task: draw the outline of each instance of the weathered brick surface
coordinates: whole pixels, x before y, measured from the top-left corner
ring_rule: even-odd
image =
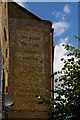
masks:
[[[51,65],[50,40],[50,34],[49,23],[48,21],[44,21],[37,17],[31,13],[25,10],[19,6],[14,3],[8,3],[9,17],[8,25],[9,29],[9,40],[8,44],[9,48],[9,69],[8,78],[9,94],[13,97],[14,101],[14,105],[11,107],[9,107],[8,116],[10,118],[49,118],[50,105],[41,104],[37,104],[38,100],[39,99],[35,96],[38,94],[42,95],[40,96],[50,97],[50,95],[45,91],[50,89],[50,82],[49,78],[51,73]],[[5,42],[4,45],[5,47]]]
[[[0,120],[2,117],[2,87],[1,74],[1,68],[2,58],[1,45],[1,39],[2,27],[2,6],[0,2]]]

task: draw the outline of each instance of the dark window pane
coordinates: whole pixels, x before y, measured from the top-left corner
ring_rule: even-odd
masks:
[[[6,30],[4,27],[4,35],[5,41],[7,41]]]
[[[6,48],[6,57],[7,59],[8,50]]]

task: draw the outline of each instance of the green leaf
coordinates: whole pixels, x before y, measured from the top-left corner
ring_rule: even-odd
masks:
[[[80,38],[77,39],[80,41]]]
[[[65,70],[65,67],[63,67],[62,70]]]
[[[62,78],[60,78],[59,81],[62,81]]]
[[[55,72],[54,75],[57,75],[57,72]]]
[[[79,66],[80,64],[80,59],[78,62]]]
[[[64,64],[65,63],[68,61],[64,60]]]
[[[79,37],[75,36],[74,35],[75,39],[79,39],[77,38]]]
[[[78,69],[76,69],[76,72],[78,72]]]
[[[75,62],[71,62],[72,66],[74,63]]]
[[[71,62],[71,59],[68,59],[69,62]]]
[[[74,61],[74,58],[72,56],[71,60]]]
[[[55,81],[56,82],[59,80],[56,78]]]
[[[61,61],[65,60],[63,59],[65,58],[61,58]]]
[[[61,45],[64,46],[65,46],[65,44]]]
[[[64,67],[67,67],[67,64],[65,64]]]
[[[66,50],[69,50],[69,45],[67,45],[65,46]]]
[[[70,53],[66,56],[71,56],[73,54],[71,53]]]

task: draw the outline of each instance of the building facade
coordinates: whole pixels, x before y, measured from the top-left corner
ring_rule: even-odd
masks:
[[[53,98],[53,79],[50,80],[50,77],[53,72],[53,32],[51,26],[51,22],[49,21],[43,20],[36,16],[34,14],[23,8],[14,2],[3,2],[2,5],[2,37],[1,41],[2,53],[2,63],[4,67],[5,79],[5,94],[7,93],[11,95],[14,101],[14,105],[9,107],[8,108],[8,118],[49,118],[50,116],[51,109],[49,105],[42,104],[38,104],[39,100],[36,96],[37,94],[41,96],[49,98]],[[47,93],[47,90],[52,90],[51,95]]]
[[[1,39],[2,27],[2,10],[1,1],[0,4],[0,120],[2,117],[2,86],[1,75],[1,71],[2,61],[2,57],[1,44]]]

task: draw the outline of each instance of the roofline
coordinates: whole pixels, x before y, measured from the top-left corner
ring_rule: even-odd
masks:
[[[37,16],[29,11],[25,8],[21,6],[17,3],[13,1],[13,4],[20,8],[21,10],[27,14],[31,15],[34,19],[35,18],[40,21],[44,21]]]
[[[19,5],[19,4],[12,0],[12,3],[22,10],[24,12],[27,14],[31,15],[31,16],[39,21],[44,22],[44,25],[46,23],[47,24],[52,23],[51,20],[44,20],[40,18],[33,13],[28,10],[25,8]],[[8,1],[8,3],[9,3],[9,2]]]

